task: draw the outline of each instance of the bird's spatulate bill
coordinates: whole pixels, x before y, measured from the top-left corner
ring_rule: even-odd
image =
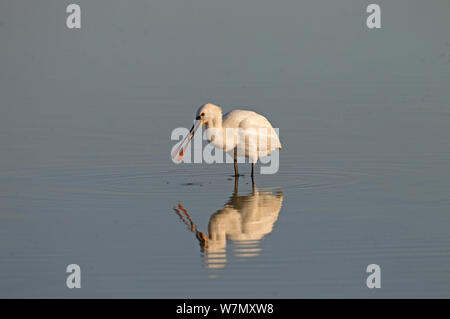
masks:
[[[179,145],[172,155],[172,159],[176,159],[176,161],[181,161],[185,154],[185,152],[189,144],[198,128],[201,126],[202,122],[200,121],[196,121],[188,134]]]

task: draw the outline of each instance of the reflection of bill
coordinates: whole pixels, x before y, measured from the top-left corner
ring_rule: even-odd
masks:
[[[209,268],[221,268],[225,266],[227,260],[226,251],[227,240],[230,240],[232,244],[232,252],[235,257],[250,257],[259,255],[261,250],[259,243],[261,239],[272,231],[273,226],[277,219],[282,206],[283,194],[281,190],[274,192],[274,190],[265,190],[253,188],[252,193],[244,196],[239,196],[237,190],[237,185],[236,183],[235,191],[223,208],[211,215],[208,227],[208,235],[198,230],[187,210],[180,203],[174,210],[180,218],[196,236],[199,241],[205,260],[205,265]]]

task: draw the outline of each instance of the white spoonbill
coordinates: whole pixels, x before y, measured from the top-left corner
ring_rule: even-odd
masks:
[[[238,257],[246,257],[257,256],[262,249],[260,243],[264,236],[271,233],[277,220],[282,207],[283,197],[283,191],[274,189],[258,189],[253,186],[251,194],[243,196],[238,194],[238,186],[236,181],[233,194],[223,208],[212,214],[209,220],[208,229],[208,234],[200,231],[192,219],[187,209],[179,203],[173,210],[187,226],[190,231],[194,233],[200,244],[205,262],[208,268],[220,268],[224,267],[227,261],[227,241],[230,240],[232,244],[231,249],[234,255]]]
[[[273,150],[282,148],[279,138],[269,121],[263,116],[255,112],[247,110],[234,110],[222,116],[222,109],[218,106],[211,103],[208,103],[201,106],[196,113],[196,120],[189,133],[172,155],[172,159],[176,157],[180,161],[184,155],[186,149],[198,128],[203,125],[206,125],[206,136],[208,140],[212,145],[229,153],[234,159],[234,164],[235,176],[239,177],[237,162],[238,156],[244,156],[250,159],[252,164],[251,176],[253,179],[254,173],[254,165],[257,161],[259,157],[270,155]]]

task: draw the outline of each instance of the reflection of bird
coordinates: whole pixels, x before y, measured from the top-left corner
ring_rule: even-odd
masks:
[[[209,235],[199,231],[196,225],[187,211],[180,203],[174,210],[183,221],[196,236],[205,255],[206,265],[210,268],[224,267],[226,260],[226,251],[227,239],[233,243],[233,250],[236,256],[241,257],[248,257],[258,255],[260,250],[259,243],[263,237],[271,232],[276,221],[282,205],[283,197],[281,190],[274,194],[273,190],[259,190],[254,187],[252,193],[244,196],[238,196],[237,183],[235,183],[235,191],[223,208],[211,215],[209,222],[208,229]]]
[[[273,150],[282,148],[279,138],[269,121],[263,116],[252,111],[244,110],[234,110],[223,115],[220,106],[208,103],[201,106],[196,113],[196,121],[186,138],[182,141],[172,155],[172,157],[181,160],[190,141],[199,127],[206,124],[207,130],[207,138],[214,146],[230,153],[234,159],[235,176],[239,176],[238,172],[237,161],[238,156],[244,156],[250,159],[252,163],[252,171],[251,176],[254,177],[254,165],[257,161],[259,157],[270,155]]]

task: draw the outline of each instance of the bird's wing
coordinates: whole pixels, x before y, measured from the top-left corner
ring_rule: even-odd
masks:
[[[239,127],[252,134],[256,134],[257,137],[259,137],[259,147],[258,147],[260,151],[265,150],[281,149],[281,144],[278,135],[268,120],[263,116],[259,114],[252,112],[253,113],[240,122]]]

